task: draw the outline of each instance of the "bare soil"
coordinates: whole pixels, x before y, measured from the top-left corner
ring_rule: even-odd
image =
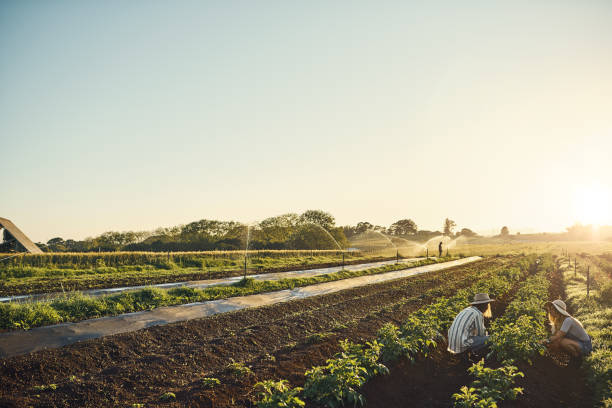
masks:
[[[264,307],[245,310],[78,343],[59,349],[46,350],[0,361],[0,406],[81,407],[129,406],[138,402],[145,406],[250,407],[254,398],[252,387],[256,381],[273,378],[285,378],[295,385],[303,384],[305,371],[315,365],[321,364],[339,350],[338,340],[364,341],[375,337],[377,330],[386,322],[401,323],[411,312],[441,296],[452,295],[457,289],[471,285],[484,271],[512,262],[512,258],[494,258],[429,274],[361,287],[332,294]],[[251,374],[236,374],[227,367],[232,360],[250,366]],[[208,390],[202,384],[203,377],[216,377],[222,385]],[[162,402],[159,397],[166,392],[176,393],[176,401]],[[52,384],[56,386],[41,390],[32,387]]]

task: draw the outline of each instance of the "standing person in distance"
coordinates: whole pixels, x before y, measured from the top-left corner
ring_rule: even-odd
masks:
[[[464,309],[457,315],[448,331],[448,351],[454,354],[458,354],[470,351],[473,352],[482,352],[487,348],[489,339],[484,323],[484,317],[490,318],[492,315],[490,304],[495,299],[491,299],[487,293],[479,293],[474,296],[473,300],[468,307]]]

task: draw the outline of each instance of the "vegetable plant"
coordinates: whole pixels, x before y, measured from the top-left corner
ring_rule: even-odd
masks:
[[[289,386],[287,380],[274,381],[270,380],[256,383],[255,388],[259,391],[258,395],[259,399],[256,403],[257,407],[262,408],[295,408],[304,407],[305,403],[298,396],[302,389],[303,388],[297,387],[293,388]]]
[[[348,403],[354,406],[365,406],[365,399],[359,392],[359,388],[370,378],[379,374],[388,374],[388,368],[379,362],[382,346],[377,342],[367,342],[365,346],[352,343],[345,340],[341,344],[343,351],[337,354],[334,358],[327,360],[327,365],[314,367],[306,372],[306,381],[303,394],[305,398],[324,406],[332,408],[343,406]]]
[[[484,359],[473,365],[467,370],[477,378],[469,387],[463,386],[460,393],[453,394],[454,404],[455,407],[471,408],[481,408],[485,407],[490,408],[497,407],[497,402],[508,399],[516,399],[517,395],[522,393],[522,388],[513,386],[516,377],[524,377],[523,373],[518,371],[516,367],[508,365],[495,369],[484,367]]]

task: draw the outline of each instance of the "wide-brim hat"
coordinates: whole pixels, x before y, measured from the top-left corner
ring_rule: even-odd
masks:
[[[566,304],[562,300],[558,299],[551,302],[547,302],[548,305],[550,305],[554,306],[557,311],[563,315],[570,317],[571,315],[567,312],[567,308]]]
[[[488,303],[495,301],[495,299],[491,299],[487,293],[478,293],[474,295],[473,301],[469,304],[472,305]]]

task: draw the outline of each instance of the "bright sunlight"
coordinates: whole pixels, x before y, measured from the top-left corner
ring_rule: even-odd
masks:
[[[581,223],[586,225],[590,224],[595,225],[606,225],[610,224],[612,220],[611,212],[612,196],[610,190],[605,188],[598,184],[594,184],[580,187],[575,194],[574,203],[576,220]]]

